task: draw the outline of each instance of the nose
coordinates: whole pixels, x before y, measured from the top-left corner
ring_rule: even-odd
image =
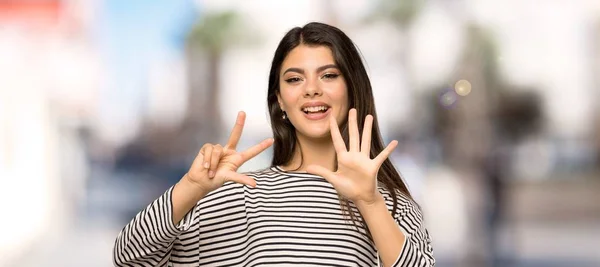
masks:
[[[307,83],[306,83],[304,95],[306,97],[313,97],[322,95],[322,90],[318,81],[318,79],[309,79]]]

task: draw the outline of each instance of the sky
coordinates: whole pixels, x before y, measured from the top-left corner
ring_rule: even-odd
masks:
[[[97,38],[102,56],[107,82],[101,90],[100,109],[100,118],[101,124],[110,125],[114,127],[132,127],[144,112],[147,95],[150,66],[174,56],[181,56],[186,36],[198,16],[198,7],[192,0],[104,0],[102,4],[101,12],[97,19]]]

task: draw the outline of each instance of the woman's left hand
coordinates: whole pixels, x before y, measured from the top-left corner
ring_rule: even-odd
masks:
[[[315,165],[311,165],[306,168],[308,172],[324,177],[328,182],[332,184],[339,194],[348,199],[354,202],[355,205],[369,205],[377,201],[380,195],[377,189],[377,174],[380,167],[397,145],[397,141],[393,141],[378,155],[374,159],[370,159],[371,131],[372,133],[373,115],[367,115],[363,129],[362,140],[359,135],[357,120],[357,113],[356,109],[351,109],[348,116],[349,138],[349,149],[347,149],[334,116],[330,116],[330,129],[333,142],[337,155],[337,171],[333,172],[321,166]]]

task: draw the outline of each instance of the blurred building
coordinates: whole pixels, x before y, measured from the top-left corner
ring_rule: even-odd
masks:
[[[77,130],[88,119],[93,109],[98,80],[98,67],[87,32],[89,25],[89,8],[94,2],[88,0],[88,6],[81,5],[78,1],[0,1],[0,58],[0,133],[0,187],[3,192],[0,196],[0,208],[6,216],[0,228],[0,266],[14,261],[31,247],[43,244],[43,237],[58,235],[63,232],[66,222],[71,219],[72,210],[67,202],[81,200],[72,192],[81,193],[86,165],[83,159],[81,144],[77,143]]]

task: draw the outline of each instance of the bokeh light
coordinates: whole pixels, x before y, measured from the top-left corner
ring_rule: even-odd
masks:
[[[455,106],[455,105],[458,101],[458,96],[455,91],[449,88],[448,89],[444,89],[439,95],[439,103],[445,108],[451,108]]]
[[[457,94],[461,96],[466,96],[471,92],[472,88],[471,83],[468,81],[463,79],[458,81],[455,84],[454,89],[456,93]]]

